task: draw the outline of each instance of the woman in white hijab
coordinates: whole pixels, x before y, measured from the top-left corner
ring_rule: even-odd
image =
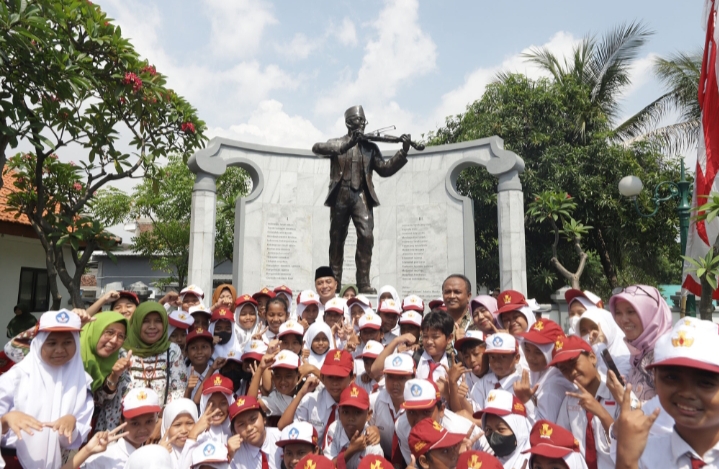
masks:
[[[174,400],[165,407],[162,419],[161,432],[163,438],[166,434],[171,446],[170,455],[175,469],[183,469],[179,467],[183,449],[189,432],[198,419],[198,412],[197,407],[194,402],[186,398]]]
[[[328,325],[322,321],[318,321],[311,325],[307,330],[304,336],[304,343],[303,347],[309,351],[308,363],[311,365],[321,369],[325,357],[330,349],[334,348],[332,331]]]
[[[73,450],[79,448],[89,433],[94,404],[90,388],[92,380],[84,369],[80,351],[79,334],[81,323],[79,316],[67,310],[45,312],[40,318],[38,333],[31,343],[29,352],[26,358],[0,377],[0,413],[4,427],[9,427],[10,431],[4,435],[6,447],[15,447],[20,464],[27,468],[58,469],[62,464],[61,450]],[[18,439],[18,432],[22,432],[22,439]]]
[[[625,335],[614,320],[612,314],[608,311],[593,306],[588,308],[580,317],[578,331],[582,338],[591,345],[594,351],[595,355],[600,356],[602,351],[606,348],[610,354],[621,375],[628,376],[631,369],[630,358],[631,354],[624,339]],[[603,359],[598,361],[598,368],[605,376],[607,372],[607,367]]]

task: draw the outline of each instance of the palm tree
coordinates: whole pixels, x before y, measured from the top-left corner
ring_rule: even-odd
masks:
[[[599,130],[599,125],[604,126],[608,123],[614,130],[612,137],[621,140],[624,134],[619,131],[626,132],[631,126],[627,127],[627,123],[617,124],[620,108],[619,102],[623,90],[632,83],[630,78],[632,62],[636,59],[639,50],[653,33],[640,22],[633,22],[616,27],[599,40],[594,36],[587,36],[574,48],[570,57],[561,60],[547,48],[534,48],[523,55],[527,60],[538,65],[551,74],[555,81],[561,83],[571,79],[588,87],[590,91],[590,104],[581,115],[575,116],[578,135],[583,141],[592,130]],[[500,74],[499,79],[504,79]]]
[[[656,141],[663,152],[670,154],[681,154],[697,145],[701,121],[701,112],[697,96],[702,64],[702,50],[692,53],[678,53],[667,58],[657,58],[654,65],[654,72],[664,84],[667,90],[665,93],[629,119],[617,129],[617,133],[629,144],[635,141],[647,139]],[[658,123],[674,112],[679,114],[678,122],[657,128]]]

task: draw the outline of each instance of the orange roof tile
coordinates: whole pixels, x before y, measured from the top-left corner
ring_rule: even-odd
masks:
[[[26,215],[22,214],[19,218],[15,218],[15,213],[6,211],[7,207],[7,197],[16,190],[14,185],[15,177],[14,171],[6,170],[2,174],[3,181],[3,185],[0,191],[0,221],[20,224],[30,226],[30,222]]]

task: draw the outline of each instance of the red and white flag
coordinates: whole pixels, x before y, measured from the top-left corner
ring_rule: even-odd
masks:
[[[717,79],[717,45],[719,41],[719,31],[716,26],[718,0],[706,0],[705,15],[706,37],[698,97],[701,110],[701,128],[699,134],[698,153],[692,201],[692,215],[696,215],[695,208],[706,203],[710,193],[719,193],[719,180],[716,176],[719,171],[719,89]],[[708,223],[704,221],[690,221],[686,252],[686,256],[696,259],[704,257],[714,244],[719,234],[719,216]],[[701,295],[701,286],[696,274],[687,271],[689,264],[685,261],[683,287],[696,295]],[[719,298],[719,289],[713,293],[715,298]]]

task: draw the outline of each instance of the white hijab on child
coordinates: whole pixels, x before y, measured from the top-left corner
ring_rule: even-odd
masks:
[[[625,341],[625,334],[619,327],[609,311],[592,306],[587,308],[580,318],[580,325],[582,319],[586,319],[601,327],[601,330],[607,341],[607,348],[621,375],[628,376],[631,370],[631,365],[630,361],[631,353]],[[606,374],[606,368],[602,359],[598,356],[598,363],[604,365],[605,369],[601,370]],[[588,337],[581,337],[587,341]]]
[[[511,429],[516,439],[516,446],[514,451],[509,455],[505,457],[499,457],[497,458],[503,465],[505,469],[513,469],[523,467],[524,462],[529,460],[530,454],[522,454],[522,452],[531,449],[529,438],[530,438],[531,426],[528,419],[522,415],[510,414],[505,416],[501,417]],[[485,425],[484,421],[486,414],[482,418],[482,424]]]
[[[206,433],[213,439],[219,441],[226,445],[228,439],[231,435],[231,424],[229,414],[220,426],[210,425]],[[200,409],[200,415],[204,414],[205,410],[210,398],[214,392],[209,394],[204,394],[201,396]],[[228,402],[228,405],[232,405],[234,401],[233,395],[230,395],[222,393],[226,398]]]
[[[218,343],[214,344],[214,349],[212,359],[215,360],[218,358],[226,358],[230,350],[236,349],[240,344],[236,334],[237,334],[236,327],[231,327],[232,334],[230,339],[227,343],[222,345]],[[217,321],[215,321],[210,323],[208,330],[214,337],[214,332]]]
[[[244,346],[250,341],[252,336],[256,334],[261,330],[260,325],[260,321],[257,307],[251,303],[242,303],[239,307],[235,308],[234,314],[235,322],[234,332],[236,340],[240,346],[240,349],[244,349]],[[239,325],[240,315],[240,311],[248,304],[253,307],[255,314],[255,323],[249,330],[245,330]]]
[[[318,368],[321,368],[325,357],[329,351],[329,350],[334,348],[332,331],[328,325],[322,321],[318,320],[308,328],[304,336],[304,348],[310,351],[308,361],[312,365]],[[312,347],[312,343],[316,336],[321,333],[324,333],[329,342],[329,349],[323,354],[318,354],[313,351]]]
[[[41,349],[51,332],[39,332],[31,342],[29,354],[16,366],[21,373],[14,397],[14,408],[8,410],[17,410],[33,417],[42,423],[53,422],[66,415],[78,416],[85,407],[91,379],[85,371],[81,357],[79,332],[71,332],[77,348],[74,355],[65,365],[55,367],[48,364],[41,358]],[[16,448],[19,461],[23,467],[60,467],[62,463],[60,444],[61,438],[57,432],[45,427],[42,431],[35,431],[33,436],[23,433],[22,440],[17,441]]]
[[[401,305],[402,302],[397,291],[393,286],[389,285],[385,285],[378,290],[377,296],[378,302],[377,309],[381,304],[380,299],[384,293],[390,293],[392,297],[396,304]]]
[[[198,419],[198,413],[197,406],[191,399],[184,398],[174,400],[165,406],[162,418],[161,431],[161,435],[163,438],[177,417],[186,414],[192,418],[195,423]],[[171,455],[179,462],[182,452],[182,448],[178,448],[173,443]]]
[[[152,444],[139,448],[131,454],[125,465],[125,469],[145,469],[149,468],[156,469],[174,469],[175,465],[172,460],[171,456],[165,448],[156,444]]]

